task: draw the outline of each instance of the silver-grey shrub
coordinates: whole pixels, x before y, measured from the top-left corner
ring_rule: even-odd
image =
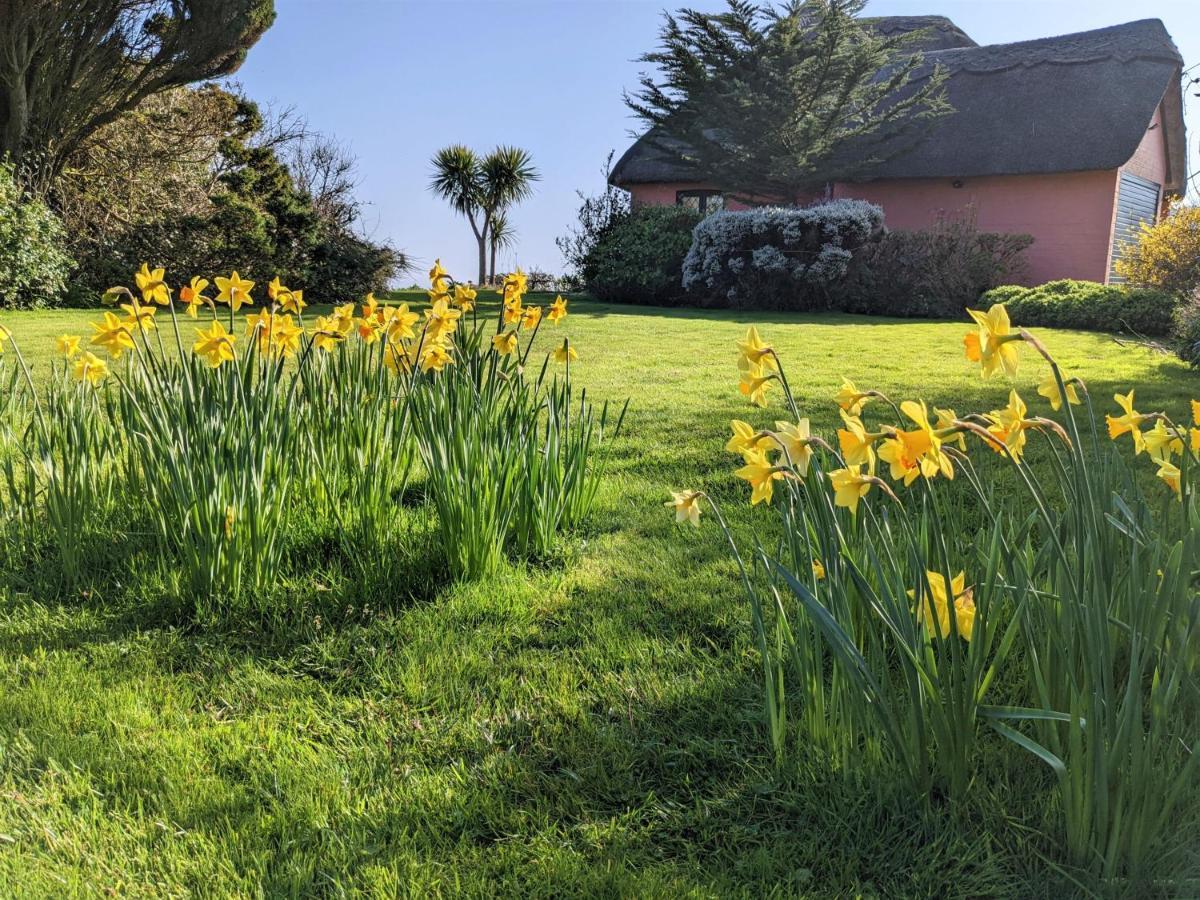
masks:
[[[845,276],[855,250],[883,234],[883,209],[866,201],[842,199],[802,208],[765,207],[742,211],[723,211],[708,216],[694,228],[692,244],[683,264],[683,288],[702,304],[807,309],[828,305],[829,289]]]

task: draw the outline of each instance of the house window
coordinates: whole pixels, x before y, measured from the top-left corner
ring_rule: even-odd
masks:
[[[676,192],[676,205],[696,212],[704,216],[724,209],[725,201],[721,192],[713,190],[689,190]]]

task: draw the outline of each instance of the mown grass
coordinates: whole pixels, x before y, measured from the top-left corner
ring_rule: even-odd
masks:
[[[670,488],[702,487],[722,500],[736,530],[747,533],[757,521],[722,449],[731,417],[769,423],[780,409],[755,413],[737,395],[733,343],[752,322],[783,354],[798,401],[820,431],[837,422],[830,398],[844,376],[897,397],[919,396],[964,412],[1002,405],[1008,385],[981,381],[961,356],[962,323],[629,308],[576,301],[564,326],[541,330],[547,348],[567,334],[581,354],[573,373],[596,399],[633,400],[592,525],[543,566],[514,566],[487,584],[446,585],[428,509],[407,505],[404,578],[368,586],[347,577],[332,535],[300,527],[292,537],[286,578],[272,599],[279,615],[200,628],[171,599],[170,575],[151,567],[133,534],[92,549],[96,581],[80,596],[52,600],[50,559],[10,561],[0,581],[0,882],[10,896],[500,896],[1047,896],[1073,892],[1071,879],[1048,862],[1056,853],[1047,774],[1007,746],[985,742],[988,776],[963,809],[920,806],[884,782],[844,783],[800,747],[782,768],[770,757],[760,715],[759,676],[744,600],[717,528],[677,531],[662,504]],[[1069,372],[1083,377],[1103,410],[1116,389],[1138,388],[1139,406],[1183,414],[1200,381],[1176,361],[1093,334],[1045,331],[1044,338]],[[46,367],[54,334],[84,333],[92,312],[58,311],[0,316],[21,342],[37,372]],[[1032,404],[1038,369],[1028,353],[1019,387]]]

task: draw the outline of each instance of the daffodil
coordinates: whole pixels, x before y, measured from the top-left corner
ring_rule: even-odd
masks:
[[[362,305],[362,319],[372,321],[375,326],[383,324],[383,307],[374,296],[372,291],[366,296],[365,301]]]
[[[845,468],[831,471],[829,475],[830,481],[833,488],[835,505],[849,509],[852,515],[856,514],[859,503],[869,492],[872,486],[876,483],[876,479],[869,474],[864,474],[859,465],[850,465]]]
[[[1182,497],[1181,475],[1181,471],[1178,466],[1168,461],[1164,460],[1159,462],[1159,466],[1156,476],[1162,480],[1177,496]]]
[[[772,347],[762,341],[755,327],[750,325],[743,341],[737,342],[739,353],[738,366],[741,371],[758,373],[762,369],[777,369],[777,364]]]
[[[923,454],[921,472],[927,479],[938,473],[951,480],[954,476],[953,463],[949,456],[941,452],[942,440],[938,430],[929,422],[927,406],[923,401],[909,401],[901,402],[900,408],[902,413],[918,426],[918,431],[923,434],[928,445]],[[910,441],[908,446],[916,446]]]
[[[555,361],[564,364],[568,364],[578,358],[577,354],[573,346],[571,346],[568,340],[564,339],[563,343],[553,354]]]
[[[677,525],[687,521],[695,527],[699,527],[701,511],[699,501],[702,493],[692,490],[680,492],[672,492],[672,500],[665,502],[665,506],[675,508]]]
[[[179,294],[180,299],[185,305],[185,311],[188,316],[194,318],[198,317],[198,309],[201,304],[208,301],[203,292],[209,285],[208,279],[193,277],[188,285],[181,288]]]
[[[1139,427],[1149,417],[1138,412],[1134,407],[1134,390],[1130,390],[1127,395],[1115,394],[1113,399],[1124,412],[1119,416],[1105,415],[1109,437],[1114,440],[1127,433],[1131,434],[1134,444],[1136,453],[1140,454],[1144,449],[1144,439]]]
[[[91,324],[96,333],[91,340],[92,344],[103,347],[113,359],[119,359],[125,351],[134,349],[135,345],[128,325],[111,312],[104,312],[102,322]]]
[[[271,351],[274,355],[285,358],[291,358],[299,351],[303,334],[303,328],[296,324],[290,314],[285,314],[276,317],[271,332]]]
[[[726,451],[733,453],[743,453],[756,448],[763,438],[749,423],[736,419],[731,421],[732,436],[726,445]]]
[[[439,341],[453,333],[457,326],[457,321],[462,314],[460,310],[451,307],[445,299],[437,301],[430,309],[425,310],[427,334],[431,340]]]
[[[438,258],[429,272],[429,278],[432,289],[431,294],[440,299],[444,297],[447,293],[449,281],[447,272],[442,266]]]
[[[254,341],[258,352],[265,354],[270,352],[276,316],[268,309],[264,307],[254,314],[245,316],[246,321],[245,336]]]
[[[972,589],[966,586],[965,572],[961,572],[952,579],[949,592],[953,595],[953,603],[948,595],[945,577],[938,572],[926,571],[927,589],[921,588],[921,599],[916,610],[919,620],[927,631],[934,632],[944,639],[950,635],[950,609],[953,604],[956,630],[967,642],[972,639],[976,613]],[[917,591],[909,591],[908,596],[916,600]]]
[[[86,381],[94,386],[102,382],[108,375],[109,371],[107,363],[89,351],[84,351],[76,356],[72,371],[76,380],[80,382]]]
[[[148,264],[143,263],[140,269],[135,275],[135,283],[142,296],[142,301],[146,303],[155,303],[166,306],[170,301],[169,290],[164,280],[165,274],[164,268],[149,269]]]
[[[849,466],[865,465],[873,472],[875,459],[873,444],[884,435],[867,432],[860,418],[842,409],[840,413],[845,427],[837,432],[841,452],[844,462]]]
[[[61,334],[56,339],[56,347],[59,353],[69,359],[76,355],[80,347],[81,337],[67,334]]]
[[[454,362],[445,346],[440,343],[435,342],[427,345],[422,353],[420,364],[423,372],[436,371],[440,373],[445,366]]]
[[[568,301],[558,294],[555,299],[548,309],[546,315],[547,320],[552,324],[556,325],[562,319],[566,317]]]
[[[511,354],[516,351],[518,344],[518,337],[515,331],[499,333],[492,337],[492,345],[496,352],[501,356],[506,356]]]
[[[834,397],[835,401],[842,411],[852,416],[861,416],[863,408],[874,396],[874,392],[862,392],[849,380],[843,379],[843,383]]]
[[[527,278],[524,272],[518,267],[516,271],[506,276],[502,285],[502,296],[506,305],[514,301],[519,305],[521,297],[527,292]]]
[[[1200,457],[1200,427],[1190,429],[1190,448],[1192,453]]]
[[[980,363],[983,376],[989,377],[1002,367],[1009,378],[1015,377],[1018,366],[1017,344],[1023,339],[1019,333],[1013,331],[1007,311],[1003,304],[995,304],[986,312],[968,309],[968,313],[978,326],[978,331],[964,339],[968,359]]]
[[[354,306],[351,302],[341,306],[335,307],[332,311],[331,316],[335,328],[344,335],[348,335],[353,330],[355,325]],[[406,304],[402,304],[401,308],[407,310]]]
[[[764,375],[761,369],[743,371],[738,387],[739,392],[748,398],[753,405],[760,407],[766,407],[766,392],[775,375]]]
[[[383,333],[383,328],[382,324],[376,316],[374,314],[354,319],[354,325],[360,339],[366,344],[372,344],[378,341]]]
[[[0,326],[0,355],[3,355],[5,348],[5,343],[11,339],[11,332],[3,326]]]
[[[341,330],[334,316],[322,316],[317,318],[312,337],[312,341],[317,350],[324,352],[331,352],[344,340],[345,335]]]
[[[952,409],[935,408],[934,412],[937,417],[935,426],[942,439],[943,443],[957,443],[960,450],[965,453],[967,449],[965,435],[962,429],[956,424],[958,419],[956,412]]]
[[[820,560],[814,559],[811,564],[812,573],[815,580],[820,581],[826,579],[826,572],[825,568]]]
[[[1026,430],[1036,424],[1026,418],[1027,407],[1015,390],[1011,390],[1008,405],[1000,410],[994,410],[985,417],[990,423],[987,430],[998,442],[992,447],[998,453],[1005,449],[1014,462],[1020,462],[1026,442]]]
[[[782,471],[772,463],[763,451],[755,449],[744,452],[745,465],[735,471],[736,476],[749,482],[752,487],[751,502],[752,506],[760,502],[770,502],[773,496],[773,483],[783,477]]]
[[[1200,400],[1191,400],[1191,408],[1193,419],[1193,424],[1198,427],[1200,427]]]
[[[893,480],[902,481],[907,487],[920,476],[930,479],[939,471],[937,465],[926,456],[931,446],[927,435],[921,430],[906,431],[896,430],[881,443],[878,453],[881,460],[888,463]]]
[[[393,342],[404,339],[411,339],[415,337],[414,326],[420,317],[418,313],[410,311],[407,303],[401,303],[397,308],[389,308],[385,314],[385,327],[389,340]]]
[[[386,345],[384,357],[384,364],[392,374],[397,375],[408,373],[412,370],[415,360],[415,348],[411,348],[400,342],[393,342]]]
[[[288,289],[282,285],[277,275],[267,284],[267,290],[268,298],[273,302],[278,302],[280,295],[288,293]]]
[[[1038,394],[1046,398],[1054,411],[1060,410],[1063,404],[1063,392],[1060,391],[1058,381],[1052,369],[1043,379],[1038,388]],[[1065,373],[1061,373],[1063,380],[1067,401],[1072,405],[1079,405],[1081,401],[1073,381]]]
[[[1173,427],[1169,428],[1162,419],[1156,419],[1154,427],[1142,433],[1142,437],[1144,448],[1152,459],[1160,463],[1169,461],[1173,454],[1182,454],[1184,449],[1184,443],[1181,437]]]
[[[806,477],[812,456],[810,422],[805,417],[793,424],[785,421],[776,421],[772,439],[782,450],[786,459],[801,477]]]
[[[281,294],[279,301],[280,306],[283,311],[294,314],[299,315],[308,304],[303,300],[303,290],[287,290]]]
[[[454,285],[453,306],[464,312],[469,312],[474,309],[477,295],[477,291],[468,285],[458,284]]]
[[[217,302],[229,305],[235,313],[243,306],[252,304],[253,302],[250,292],[253,288],[255,283],[249,280],[242,279],[235,269],[228,278],[217,276],[215,280],[218,291]]]
[[[537,328],[540,323],[543,312],[541,307],[537,306],[529,306],[524,309],[522,320],[523,327],[527,330],[533,330]]]
[[[520,322],[524,314],[524,309],[521,302],[520,296],[511,301],[506,300],[504,304],[503,315],[503,320],[505,325],[514,325]]]
[[[139,304],[135,299],[129,304],[121,304],[120,308],[126,313],[125,324],[133,331],[152,331],[156,327],[154,318],[157,312],[157,307]]]
[[[210,367],[216,369],[226,362],[234,361],[234,336],[227,332],[219,320],[214,319],[210,326],[207,330],[197,329],[198,338],[193,345],[193,352],[197,355],[203,357]]]

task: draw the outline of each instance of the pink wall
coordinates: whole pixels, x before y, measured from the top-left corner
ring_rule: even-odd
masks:
[[[835,184],[833,196],[868,200],[884,208],[886,225],[894,229],[922,229],[938,222],[973,215],[978,228],[983,231],[1029,233],[1035,242],[1026,252],[1028,271],[1023,281],[1032,284],[1063,278],[1104,281],[1107,275],[1116,183],[1115,170],[1086,172],[1039,175],[992,176],[962,179],[957,189],[953,179],[901,179],[855,184]]]
[[[1166,183],[1168,173],[1167,152],[1160,108],[1156,112],[1136,151],[1122,169],[1161,185]]]

